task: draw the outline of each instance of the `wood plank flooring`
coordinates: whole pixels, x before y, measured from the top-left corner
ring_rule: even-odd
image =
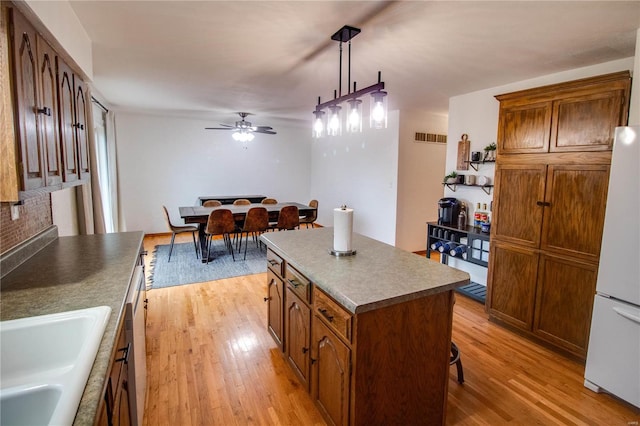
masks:
[[[147,323],[147,349],[148,387],[145,416],[145,425],[325,425],[323,419],[281,355],[266,329],[266,273],[204,283],[150,290]],[[463,385],[457,384],[455,367],[451,367],[447,411],[447,425],[495,425],[506,424],[529,425],[638,425],[640,410],[605,394],[596,394],[583,387],[584,367],[488,321],[482,305],[463,296],[458,296],[454,311],[453,339],[461,350],[465,381]],[[168,243],[168,236],[145,237],[148,267],[154,245]]]

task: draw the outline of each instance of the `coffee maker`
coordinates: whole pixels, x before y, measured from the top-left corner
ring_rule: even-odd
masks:
[[[455,198],[450,197],[441,198],[438,202],[438,224],[445,225],[455,226],[457,222],[458,215],[460,210],[461,203]]]

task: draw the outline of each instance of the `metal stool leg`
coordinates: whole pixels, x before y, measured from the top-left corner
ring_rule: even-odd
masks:
[[[464,377],[462,364],[459,350],[457,346],[454,342],[451,342],[451,350],[450,365],[455,363],[456,365],[458,381],[460,384],[464,384]]]

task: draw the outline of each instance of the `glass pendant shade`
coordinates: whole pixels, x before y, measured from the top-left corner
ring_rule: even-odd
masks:
[[[320,111],[314,111],[314,117],[312,136],[315,138],[321,138],[324,136],[325,130],[324,116],[326,112],[318,110]]]
[[[362,101],[358,99],[348,100],[349,108],[346,123],[347,132],[352,133],[357,133],[362,131]]]
[[[330,136],[340,136],[342,129],[340,117],[340,113],[341,107],[339,106],[330,106],[330,112],[328,121],[327,126],[327,134]]]
[[[379,90],[371,94],[372,98],[370,102],[370,127],[374,129],[381,129],[387,127],[387,104],[386,99],[387,92]]]

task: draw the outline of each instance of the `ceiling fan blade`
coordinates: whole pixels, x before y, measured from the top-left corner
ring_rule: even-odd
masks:
[[[234,130],[234,127],[208,127],[204,129],[211,130]]]
[[[265,130],[267,129],[261,130],[259,129],[254,131],[255,133],[270,134],[278,134],[275,131],[271,130]]]
[[[269,126],[253,126],[253,130],[256,131],[268,130],[272,130],[273,128]]]

